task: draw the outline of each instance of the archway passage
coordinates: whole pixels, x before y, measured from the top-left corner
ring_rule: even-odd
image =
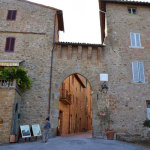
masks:
[[[81,75],[79,74],[72,74],[63,81],[60,88],[59,93],[60,91],[59,103],[58,107],[59,111],[58,122],[58,134],[59,136],[63,136],[71,134],[80,133],[90,131],[92,130],[92,101],[91,90],[91,86],[87,79]]]

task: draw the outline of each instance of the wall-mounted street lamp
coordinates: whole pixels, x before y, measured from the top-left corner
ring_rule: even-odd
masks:
[[[109,88],[108,87],[105,82],[101,85],[101,92],[106,94],[107,93]]]

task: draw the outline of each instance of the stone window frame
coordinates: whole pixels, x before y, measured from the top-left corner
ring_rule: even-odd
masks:
[[[6,37],[6,42],[5,42],[5,52],[14,53],[15,52],[16,37]],[[12,39],[14,40],[13,46],[11,45],[12,44],[11,42],[12,42]],[[11,49],[11,47],[14,47]],[[8,46],[8,45],[10,45]],[[9,40],[10,40],[10,41]],[[9,42],[9,43],[8,43]],[[9,47],[9,48],[8,47]],[[8,48],[8,49],[7,48]]]
[[[137,9],[138,8],[134,7],[128,6],[127,9],[129,15],[137,15]],[[133,13],[133,9],[135,9],[136,11],[136,13]],[[129,9],[131,9],[131,13],[129,13]]]
[[[7,13],[7,21],[16,21],[17,11],[18,10],[8,10]]]

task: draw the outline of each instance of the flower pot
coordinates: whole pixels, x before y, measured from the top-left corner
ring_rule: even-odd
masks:
[[[108,140],[113,140],[114,138],[114,131],[106,131],[106,135]]]
[[[15,143],[16,141],[16,136],[14,135],[10,135],[10,143]]]

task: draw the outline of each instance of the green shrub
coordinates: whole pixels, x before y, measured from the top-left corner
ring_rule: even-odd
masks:
[[[27,89],[31,87],[32,86],[32,82],[29,77],[27,73],[27,71],[24,67],[20,66],[22,67],[5,67],[3,71],[2,69],[0,72],[0,75],[8,81],[9,83],[16,79],[18,86],[19,86],[23,89]]]
[[[150,127],[150,120],[146,119],[143,123],[144,127]]]

